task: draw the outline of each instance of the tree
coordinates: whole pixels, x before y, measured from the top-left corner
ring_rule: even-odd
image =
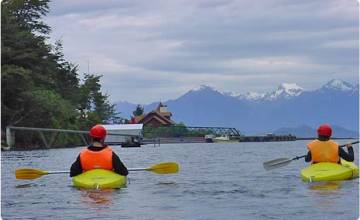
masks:
[[[10,18],[14,20],[17,25],[26,30],[36,32],[43,34],[49,34],[50,30],[50,27],[40,20],[41,18],[49,12],[49,5],[48,7],[49,0],[4,0],[1,2],[2,6],[2,14],[6,13],[5,18]]]
[[[57,62],[55,63],[57,71],[53,73],[54,82],[55,82],[54,88],[63,98],[68,100],[76,106],[79,101],[80,97],[79,92],[80,92],[79,83],[80,81],[78,77],[78,71],[77,66],[65,60],[63,52],[63,47],[62,42],[63,41],[59,40],[55,42],[54,52],[52,56]]]
[[[51,87],[50,74],[46,74],[43,70],[45,69],[45,65],[49,52],[49,47],[44,44],[44,37],[33,33],[31,27],[35,30],[45,30],[41,32],[45,34],[47,28],[42,23],[37,21],[47,9],[47,5],[46,1],[39,2],[34,0],[34,8],[32,2],[28,1],[2,1],[1,16],[2,28],[1,53],[2,63],[1,67],[2,71],[2,126],[23,124],[24,120],[32,117],[32,109],[31,109],[33,97],[32,91],[36,87],[41,88]]]
[[[94,124],[101,123],[120,123],[121,119],[115,109],[115,105],[109,103],[108,99],[108,95],[104,94],[100,91],[101,89],[100,79],[102,76],[98,76],[90,74],[85,74],[84,83],[80,86],[81,96],[79,103],[79,107],[78,108],[80,112],[82,121],[83,121],[82,127],[87,128]]]
[[[138,104],[135,111],[133,111],[133,115],[136,117],[137,116],[139,116],[143,115],[144,111],[144,107],[139,104]]]
[[[50,27],[40,20],[49,12],[48,0],[3,0],[1,10],[1,83],[2,88],[1,97],[1,113],[2,129],[9,125],[17,126],[58,128],[71,129],[87,129],[95,123],[115,123],[122,120],[108,100],[109,96],[101,93],[100,76],[90,75],[85,75],[84,83],[80,84],[77,66],[65,60],[63,52],[63,46],[61,40],[56,41],[55,45],[48,44],[45,39],[49,38]]]

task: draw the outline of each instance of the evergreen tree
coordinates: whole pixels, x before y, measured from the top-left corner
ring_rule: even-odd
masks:
[[[116,112],[114,105],[109,104],[108,97],[101,92],[100,76],[86,75],[83,83],[81,85],[78,75],[77,66],[65,60],[63,52],[63,46],[60,40],[53,45],[47,44],[45,39],[49,38],[50,27],[40,20],[49,12],[48,0],[2,0],[1,5],[1,76],[1,109],[2,131],[7,125],[33,127],[42,127],[72,129],[86,129],[97,123],[119,123],[121,119]]]
[[[137,116],[141,116],[144,112],[144,107],[139,104],[138,104],[135,111],[133,111],[133,115],[136,117]]]
[[[81,96],[79,107],[80,112],[83,123],[82,126],[85,127],[89,127],[94,124],[99,123],[120,123],[121,119],[115,109],[115,105],[110,104],[108,100],[108,95],[104,94],[100,91],[101,89],[100,78],[103,76],[97,76],[90,74],[85,74],[85,78],[84,83],[80,86]]]

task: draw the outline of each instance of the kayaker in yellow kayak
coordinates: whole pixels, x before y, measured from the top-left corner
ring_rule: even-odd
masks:
[[[351,144],[346,145],[348,152],[347,154],[343,149],[339,147],[338,143],[330,139],[332,134],[332,130],[331,126],[327,124],[324,124],[319,126],[317,130],[318,138],[307,144],[308,152],[307,156],[305,157],[305,161],[314,163],[323,162],[327,162],[340,163],[340,158],[350,162],[354,161],[354,154],[353,149]]]
[[[124,176],[128,175],[128,171],[126,167],[122,162],[116,153],[112,151],[110,147],[104,144],[105,138],[107,133],[105,128],[101,125],[96,125],[91,128],[89,133],[92,140],[92,143],[80,153],[76,160],[72,165],[70,171],[70,176],[72,177],[80,174],[89,170],[96,169],[101,169],[112,170],[117,173]]]

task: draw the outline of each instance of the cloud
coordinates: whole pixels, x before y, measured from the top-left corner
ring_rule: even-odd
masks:
[[[224,68],[240,70],[244,72],[250,72],[257,73],[261,72],[263,73],[272,74],[272,76],[277,73],[289,74],[296,73],[302,73],[318,71],[323,71],[332,68],[331,66],[318,64],[314,63],[310,60],[305,57],[290,57],[284,56],[286,57],[259,57],[249,58],[233,59],[225,61],[221,64]]]
[[[327,48],[340,49],[358,49],[359,47],[359,41],[352,39],[350,40],[346,40],[330,41],[326,42],[320,46]]]
[[[175,98],[193,87],[203,84],[210,85],[221,90],[240,92],[263,90],[273,88],[284,81],[297,83],[304,87],[314,87],[333,78],[339,78],[351,81],[358,81],[358,29],[358,6],[355,1],[339,0],[323,1],[301,0],[272,0],[266,1],[238,0],[187,0],[167,1],[157,0],[149,2],[137,0],[127,1],[110,0],[106,1],[85,0],[73,1],[51,1],[51,12],[46,21],[52,28],[51,40],[62,38],[66,58],[78,64],[81,73],[87,72],[87,68],[90,61],[90,72],[102,74],[104,87],[113,101],[122,100],[141,102],[148,102]]]
[[[128,28],[147,27],[155,27],[160,25],[162,21],[158,18],[154,17],[139,17],[129,16],[107,15],[101,15],[99,16],[98,16],[82,19],[78,21],[78,24],[81,25],[85,26],[85,28],[90,29],[95,29],[96,31],[100,31],[104,29]]]

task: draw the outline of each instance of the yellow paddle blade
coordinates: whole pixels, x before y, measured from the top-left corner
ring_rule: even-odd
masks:
[[[145,170],[153,172],[159,174],[166,174],[177,173],[179,170],[179,165],[177,163],[173,162],[166,162],[158,164],[157,164],[150,167],[151,168],[146,168]]]
[[[38,169],[26,168],[15,169],[15,175],[17,179],[35,179],[41,177],[43,175],[45,175],[49,173],[46,171],[40,170]]]

